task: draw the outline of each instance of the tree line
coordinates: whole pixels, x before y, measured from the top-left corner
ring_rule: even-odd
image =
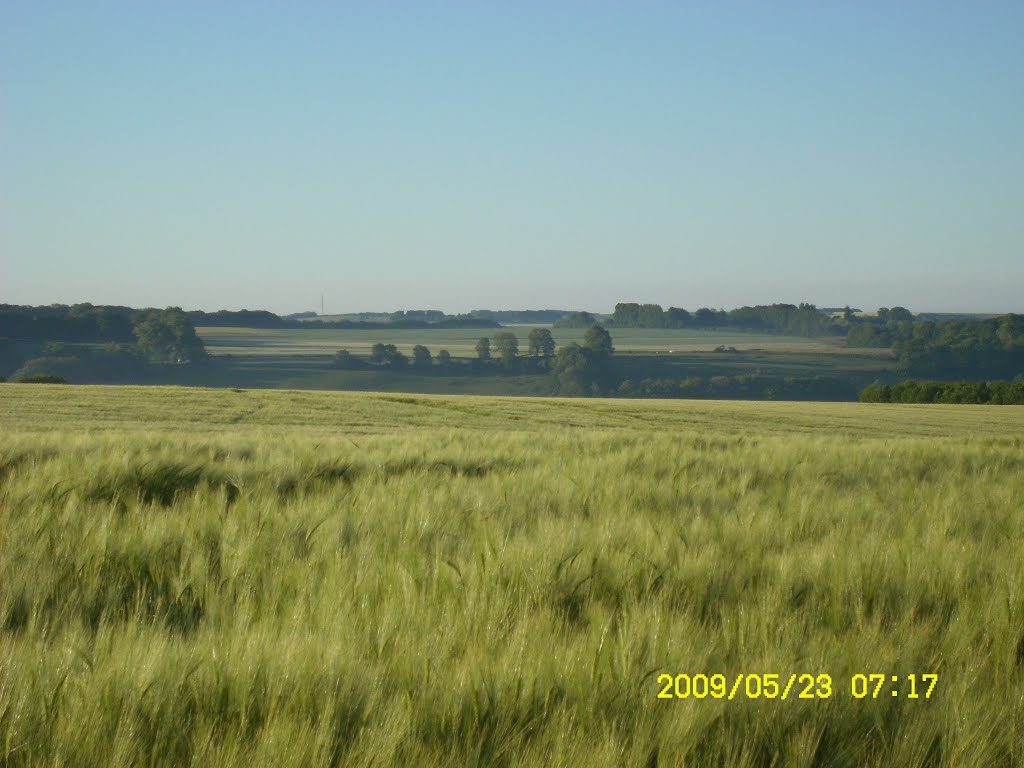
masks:
[[[548,309],[544,310],[496,310],[479,309],[470,311],[469,316],[492,320],[504,324],[552,324],[569,314],[569,310]]]
[[[917,320],[904,308],[883,309],[875,318],[855,318],[847,338],[847,346],[890,347],[897,361],[896,370],[899,375],[921,377],[1013,377],[1024,371],[1024,315],[1010,313],[999,317],[981,319]]]
[[[612,395],[631,398],[781,400],[850,401],[855,399],[858,390],[849,383],[832,377],[821,376],[805,377],[770,377],[757,373],[734,376],[691,377],[677,379],[669,378],[646,378],[635,381],[628,379],[622,381]]]
[[[556,343],[551,331],[545,328],[534,328],[528,333],[526,355],[520,354],[520,340],[514,332],[502,331],[491,337],[479,337],[474,349],[476,356],[468,365],[474,372],[514,373],[550,373],[555,394],[582,396],[606,393],[613,383],[611,360],[614,349],[610,333],[597,323],[588,328],[582,344],[574,342],[556,349]],[[366,360],[361,359],[346,349],[338,350],[333,361],[334,367],[341,369],[382,368],[423,372],[451,370],[455,364],[447,349],[440,350],[435,359],[428,347],[419,344],[413,347],[411,357],[403,353],[394,344],[374,343]]]
[[[893,385],[887,385],[876,382],[863,389],[859,395],[859,401],[867,403],[977,404],[1005,404],[1020,405],[1024,404],[1024,375],[1012,381],[971,382],[967,381],[944,382],[907,380]]]
[[[494,363],[507,371],[521,370],[525,367],[534,370],[546,370],[555,356],[556,343],[550,331],[543,328],[535,328],[530,331],[528,338],[528,349],[526,358],[520,355],[519,340],[515,333],[508,331],[499,332],[492,337],[480,337],[475,346],[476,357],[474,361],[477,369]],[[371,348],[367,361],[372,366],[396,369],[412,368],[422,370],[430,369],[435,365],[435,360],[429,348],[421,344],[414,345],[411,358],[403,353],[393,344],[375,343]],[[363,367],[364,363],[347,349],[342,349],[336,353],[334,361],[335,367],[349,369]],[[453,363],[449,350],[441,349],[437,355],[436,364],[440,367],[448,367]]]
[[[68,342],[115,342],[134,343],[135,337],[132,326],[132,320],[138,310],[121,306],[97,306],[87,303],[72,305],[28,306],[0,304],[0,337],[23,342],[43,342],[57,340]]]
[[[649,303],[622,302],[616,304],[612,315],[607,324],[612,328],[629,328],[708,329],[725,328],[761,332],[768,332],[806,336],[843,335],[846,330],[842,323],[833,319],[830,313],[824,312],[811,303],[746,306],[727,311],[703,307],[692,313],[682,308],[670,307],[666,310],[657,304]],[[575,322],[567,317],[566,322]]]
[[[57,305],[49,307],[0,307],[0,374],[18,381],[56,378],[73,381],[112,381],[142,378],[153,364],[195,364],[208,360],[205,347],[185,313],[178,307],[139,310],[126,307],[94,306],[89,303],[69,306]]]

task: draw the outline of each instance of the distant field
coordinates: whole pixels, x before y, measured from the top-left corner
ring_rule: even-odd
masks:
[[[332,354],[343,348],[358,354],[367,354],[374,343],[393,343],[408,355],[415,344],[425,344],[435,354],[441,349],[448,349],[453,356],[462,357],[475,356],[474,347],[480,336],[493,336],[494,329],[418,329],[396,330],[266,329],[216,327],[198,327],[197,331],[211,354],[307,355]]]
[[[1019,569],[1024,540],[1024,408],[796,403],[653,402],[2,384],[0,405],[0,765],[7,766],[676,766],[890,768],[1024,766],[1024,590]]]
[[[198,327],[197,331],[211,354],[254,354],[269,355],[332,354],[343,347],[356,354],[367,354],[374,343],[392,343],[408,355],[415,344],[425,344],[434,354],[445,348],[455,357],[475,357],[475,345],[481,336],[491,337],[502,329],[417,329],[395,330],[269,329]],[[616,349],[621,352],[668,352],[709,351],[718,346],[775,351],[836,352],[842,345],[832,340],[823,341],[798,337],[723,331],[714,331],[622,328],[611,330]],[[513,325],[505,328],[519,336],[521,352],[526,353],[529,330],[534,327],[550,327],[558,345],[582,341],[586,329],[559,329],[548,326]]]
[[[168,372],[164,383],[215,386],[394,391],[442,394],[547,395],[553,390],[548,375],[507,375],[496,372],[480,373],[459,365],[448,375],[435,368],[430,373],[374,369],[338,370],[331,367],[332,356],[341,348],[366,356],[374,343],[393,343],[409,355],[414,344],[423,343],[435,355],[443,348],[460,359],[476,358],[475,346],[479,337],[497,332],[482,329],[346,330],[273,330],[205,327],[198,329],[216,363],[213,367]],[[709,377],[757,373],[777,378],[825,376],[845,381],[853,388],[862,388],[876,380],[891,382],[893,363],[889,350],[844,348],[832,340],[725,332],[621,329],[613,331],[616,370],[621,379]],[[552,329],[558,344],[584,340],[582,329]],[[520,354],[528,353],[527,338],[532,326],[508,326],[520,338]],[[711,351],[720,346],[737,348],[738,353],[718,353]]]
[[[900,405],[848,403],[594,399],[411,395],[398,393],[220,389],[184,387],[22,385],[0,384],[0,426],[18,431],[103,430],[208,432],[217,434],[237,430],[296,428],[333,435],[447,429],[538,431],[556,429],[624,430],[646,432],[827,436],[885,439],[892,437],[1020,438],[1024,433],[1024,406]]]

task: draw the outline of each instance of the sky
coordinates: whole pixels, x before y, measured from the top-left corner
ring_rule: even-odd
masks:
[[[899,305],[918,311],[1024,312],[1024,4],[1014,2],[621,2],[381,2],[131,2],[36,0],[0,3],[0,304],[91,303],[205,309],[319,310],[322,293],[326,312],[555,308],[609,311],[621,300],[690,308],[783,302],[864,308]]]

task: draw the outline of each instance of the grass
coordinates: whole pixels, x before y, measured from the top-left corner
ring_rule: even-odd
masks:
[[[0,397],[0,765],[369,765],[1024,766],[1024,588],[1019,557],[1024,541],[1024,408],[783,403],[598,401],[299,392],[2,385]],[[830,673],[834,695],[818,700],[658,700],[658,674]],[[849,678],[856,673],[939,674],[932,698],[853,698]]]

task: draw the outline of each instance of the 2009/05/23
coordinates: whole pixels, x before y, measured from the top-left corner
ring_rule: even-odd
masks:
[[[827,699],[833,695],[833,677],[827,674],[791,673],[786,680],[780,674],[737,674],[730,686],[730,678],[723,674],[683,674],[673,675],[665,673],[657,677],[659,699],[711,698],[732,700],[738,696],[750,699]],[[879,673],[859,674],[850,676],[849,692],[853,697],[859,699],[903,696],[910,699],[930,699],[938,681],[938,674],[931,673],[900,676]]]

